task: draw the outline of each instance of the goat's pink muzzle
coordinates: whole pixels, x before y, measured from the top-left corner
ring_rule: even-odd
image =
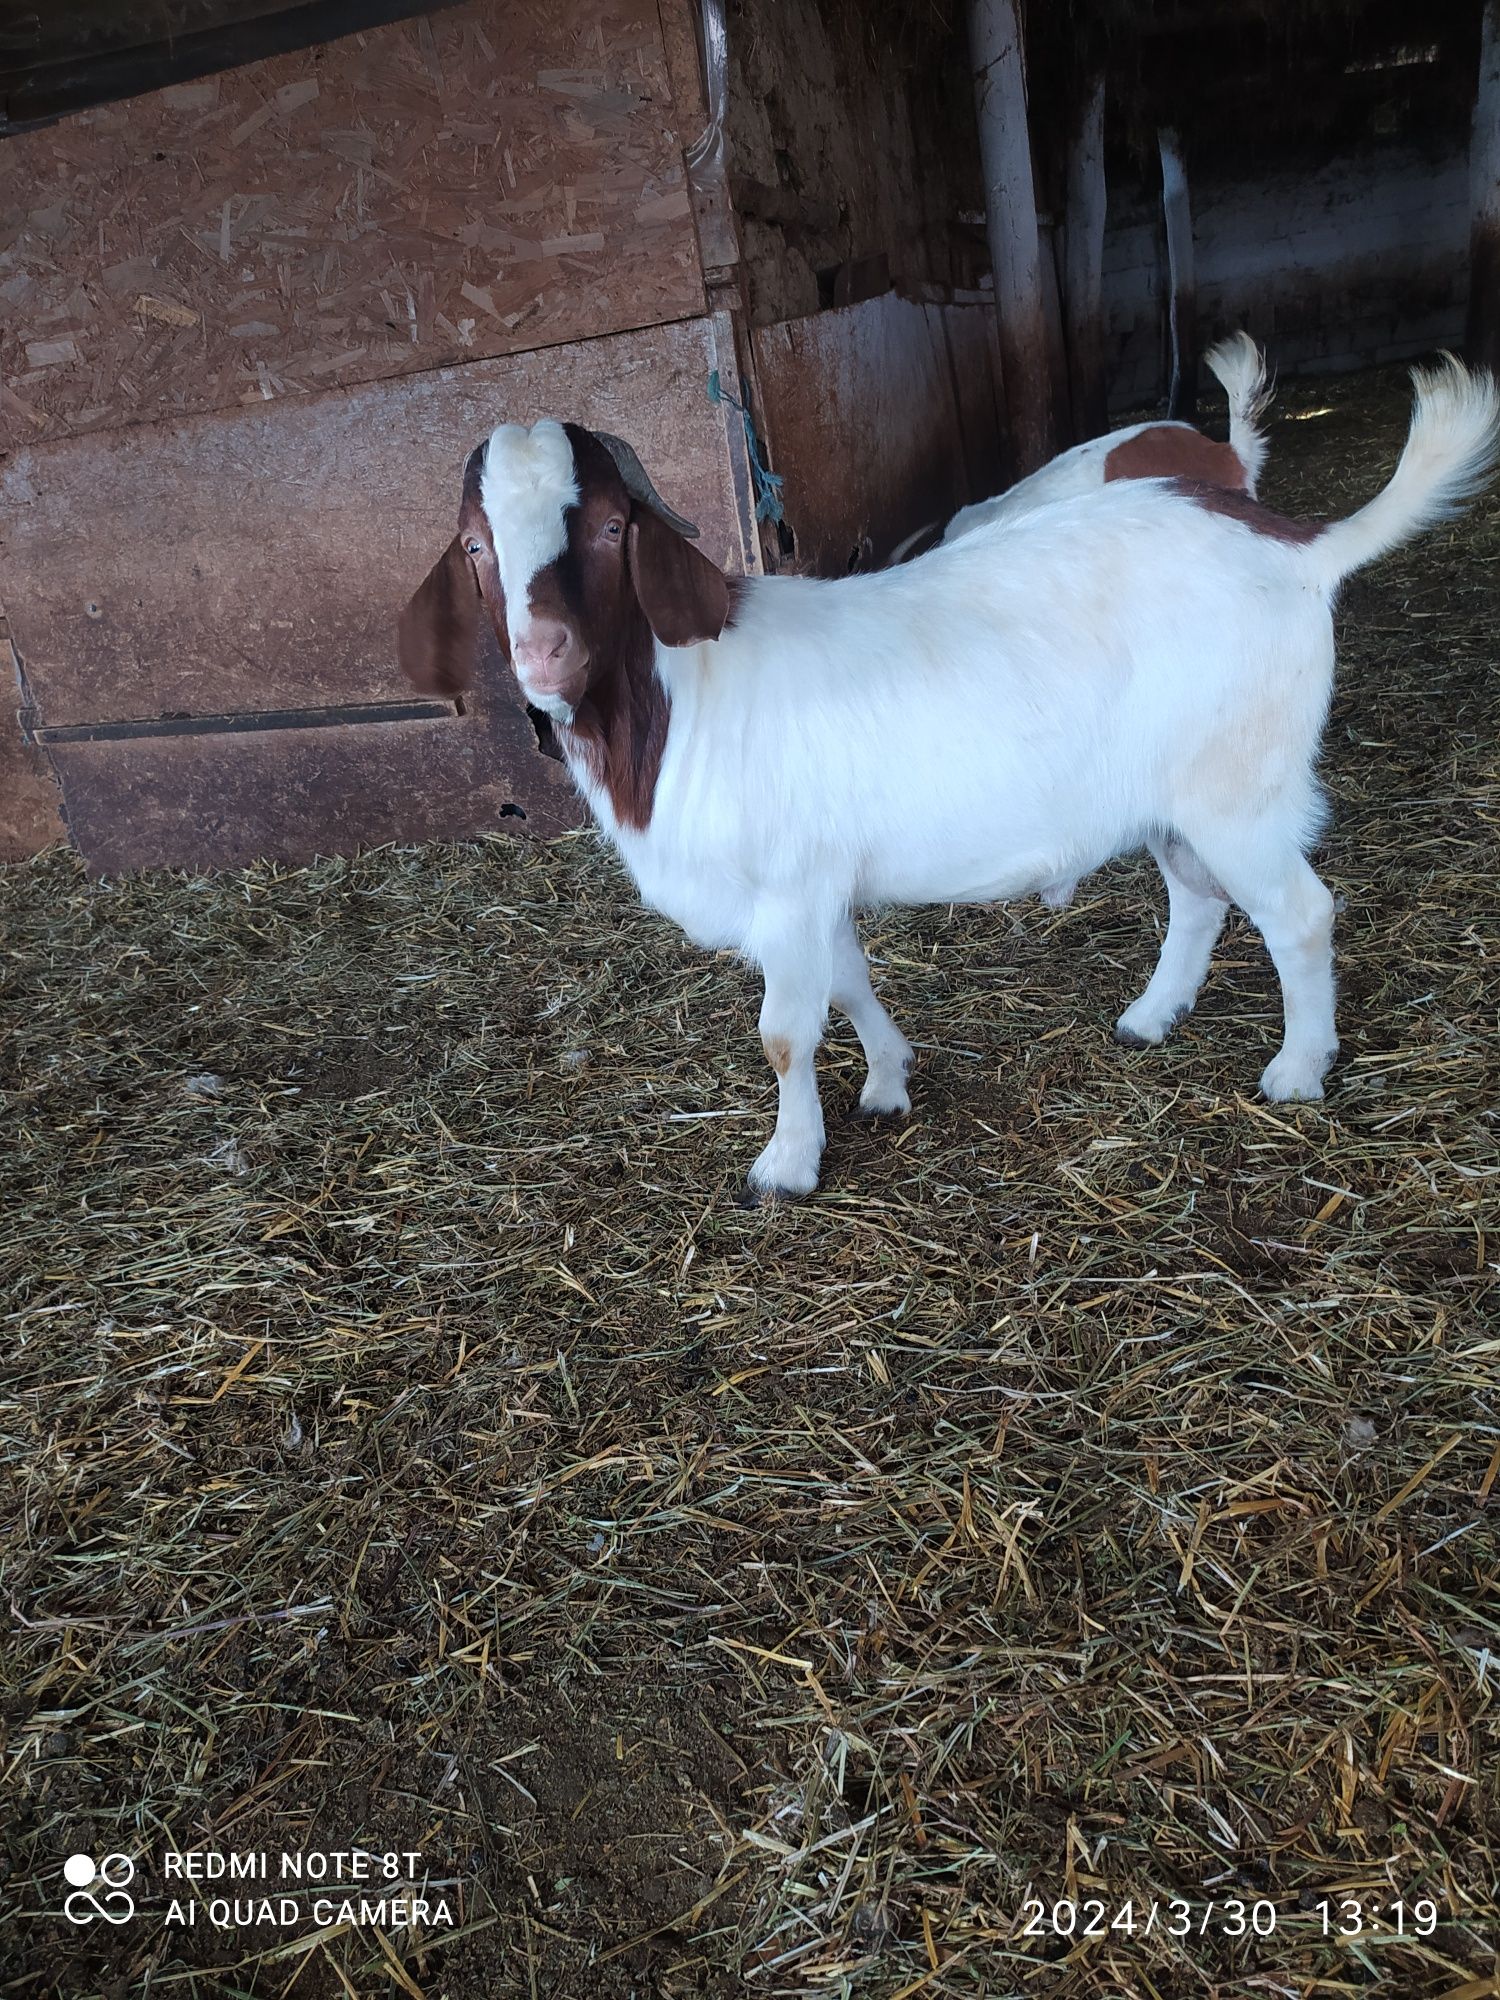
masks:
[[[534,697],[562,700],[575,707],[582,695],[589,656],[577,632],[560,621],[531,620],[524,633],[512,640],[512,655],[515,671],[525,690]]]

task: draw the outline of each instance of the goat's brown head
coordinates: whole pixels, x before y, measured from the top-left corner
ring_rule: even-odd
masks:
[[[457,695],[473,682],[481,601],[525,697],[560,722],[570,723],[600,678],[616,672],[633,639],[646,626],[664,646],[684,646],[719,637],[728,616],[729,592],[725,575],[690,544],[697,531],[660,500],[630,446],[608,435],[544,419],[531,427],[504,424],[471,454],[465,469],[457,535],[409,603],[400,620],[400,656],[407,675],[423,690]]]

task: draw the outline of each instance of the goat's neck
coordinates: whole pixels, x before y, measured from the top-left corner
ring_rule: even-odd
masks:
[[[571,723],[559,726],[565,749],[591,785],[606,793],[615,819],[621,827],[640,832],[649,825],[670,716],[670,699],[655,667],[656,642],[644,614],[632,603],[613,648],[590,674],[588,690]]]

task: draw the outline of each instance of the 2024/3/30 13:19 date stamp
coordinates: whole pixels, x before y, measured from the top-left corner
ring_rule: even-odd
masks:
[[[1370,1943],[1430,1938],[1443,1920],[1438,1904],[1430,1897],[1397,1898],[1325,1896],[1286,1905],[1267,1899],[1127,1899],[1115,1904],[1099,1898],[1025,1899],[1014,1934],[1015,1939],[1072,1940],[1157,1936],[1179,1939],[1214,1936],[1228,1940],[1273,1938],[1278,1935],[1319,1936]]]

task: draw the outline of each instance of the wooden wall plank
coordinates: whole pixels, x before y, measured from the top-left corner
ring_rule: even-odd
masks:
[[[59,788],[44,759],[22,739],[9,714],[0,720],[0,864],[23,860],[68,836],[61,817]]]
[[[0,714],[0,864],[23,860],[68,836],[61,814],[61,801],[58,785],[44,755],[24,740],[12,710]]]
[[[821,574],[842,574],[868,537],[872,560],[882,562],[897,542],[928,522],[947,519],[960,505],[997,489],[1001,457],[996,387],[998,364],[993,308],[988,304],[921,303],[888,294],[860,304],[754,329],[753,346],[772,463],[784,480],[783,501],[800,559]]]
[[[92,873],[109,875],[162,864],[193,869],[234,866],[262,857],[295,862],[388,841],[470,837],[497,829],[544,837],[582,823],[582,806],[561,761],[544,756],[493,643],[485,646],[480,683],[463,716],[436,722],[397,722],[219,736],[208,735],[59,744],[50,751],[66,796],[69,828]]]
[[[757,325],[805,315],[850,297],[837,289],[843,269],[884,260],[898,286],[972,287],[988,264],[981,241],[969,238],[959,218],[982,207],[982,187],[961,7],[946,5],[861,6],[846,0],[732,0],[727,6],[728,72],[725,155],[732,174],[764,191],[754,214],[741,203],[737,213],[750,312]]]
[[[456,0],[294,0],[149,0],[139,6],[124,0],[65,0],[36,23],[36,33],[0,34],[0,136],[110,102],[146,93],[452,4]]]
[[[1102,281],[1107,199],[1104,141],[1107,73],[1100,63],[1075,80],[1076,93],[1066,166],[1065,278],[1065,323],[1072,435],[1080,441],[1102,434],[1108,427],[1106,360]]]
[[[1162,177],[1162,203],[1167,253],[1167,328],[1169,349],[1167,415],[1174,420],[1192,420],[1196,417],[1198,393],[1198,317],[1191,200],[1182,145],[1177,131],[1163,128],[1158,135]]]
[[[561,763],[542,755],[513,679],[487,641],[479,689],[464,715],[227,732],[212,717],[402,701],[411,696],[394,658],[398,612],[454,532],[463,459],[496,422],[551,414],[613,431],[634,443],[664,496],[699,523],[704,550],[733,573],[757,562],[739,417],[707,399],[711,371],[736,389],[731,328],[726,314],[373,385],[315,399],[59,441],[21,453],[0,473],[0,519],[10,530],[0,561],[19,587],[7,605],[34,723],[45,732],[72,837],[96,873],[159,865],[199,868],[234,865],[260,855],[293,860],[391,839],[467,836],[493,828],[543,835],[580,822],[581,808]],[[207,719],[202,733],[76,739],[85,728],[184,715]],[[21,744],[0,743],[0,789]],[[14,844],[22,852],[42,843],[34,827]]]
[[[22,860],[67,837],[62,817],[59,788],[44,753],[27,739],[26,731],[35,719],[8,630],[4,606],[0,604],[0,864]]]
[[[1018,0],[969,0],[968,17],[980,146],[983,159],[987,226],[993,272],[1009,444],[1017,477],[1032,473],[1052,457],[1059,444],[1053,402],[1057,380],[1054,326],[1045,291],[1030,132],[1024,32]]]
[[[0,471],[0,561],[7,576],[11,629],[42,722],[48,726],[388,700],[402,695],[393,658],[398,611],[453,533],[463,460],[496,423],[551,415],[610,430],[632,441],[666,498],[701,525],[706,550],[736,572],[747,563],[723,415],[707,398],[707,376],[720,362],[723,320],[703,319],[373,384],[308,399],[69,439],[19,452]]]
[[[465,5],[152,93],[5,140],[0,210],[0,445],[275,399],[702,314],[704,294],[656,0],[576,0],[550,7],[471,0]]]

